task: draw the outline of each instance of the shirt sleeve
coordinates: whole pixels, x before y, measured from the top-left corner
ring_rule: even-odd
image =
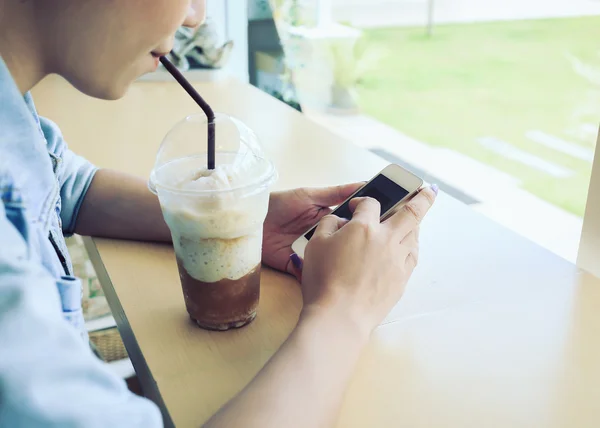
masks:
[[[86,193],[98,168],[84,158],[73,153],[68,147],[64,139],[60,130],[56,124],[47,118],[40,117],[40,125],[47,142],[49,153],[62,164],[57,169],[57,176],[60,186],[61,203],[62,203],[61,211],[62,229],[65,234],[72,234],[74,231],[78,213]]]
[[[11,215],[11,207],[0,202],[0,427],[144,427],[162,427],[161,413],[152,402],[129,392],[124,381],[115,376],[97,359],[71,326],[62,317],[60,300],[55,282],[30,253],[23,236],[8,219]]]

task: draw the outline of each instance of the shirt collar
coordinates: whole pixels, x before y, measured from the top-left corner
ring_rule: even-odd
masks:
[[[29,215],[34,221],[40,219],[48,204],[44,190],[53,182],[49,179],[48,170],[53,174],[44,136],[40,126],[39,117],[35,109],[31,95],[27,93],[24,97],[20,92],[6,65],[0,55],[0,169],[12,176],[16,187],[21,190],[29,210]]]

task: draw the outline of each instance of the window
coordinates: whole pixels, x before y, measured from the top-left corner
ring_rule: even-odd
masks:
[[[305,113],[341,135],[393,162],[403,165],[485,215],[571,261],[576,261],[600,117],[600,41],[593,37],[600,24],[600,3],[589,0],[566,2],[546,2],[539,0],[513,0],[493,3],[470,0],[272,0],[273,14],[285,55],[273,72],[294,83],[295,91],[287,99],[297,102]]]

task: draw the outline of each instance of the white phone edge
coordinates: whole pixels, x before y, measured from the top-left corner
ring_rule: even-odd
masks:
[[[422,179],[400,166],[395,164],[390,164],[376,175],[364,185],[343,202],[339,205],[342,205],[354,197],[354,195],[380,175],[383,175],[408,191],[407,195],[381,216],[381,222],[387,218],[400,208],[415,195],[424,183]],[[292,245],[292,249],[299,257],[304,258],[304,254],[308,241],[304,235],[316,225],[313,225],[300,236]]]

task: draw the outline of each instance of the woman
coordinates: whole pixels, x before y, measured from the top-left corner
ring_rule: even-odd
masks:
[[[119,99],[138,76],[155,68],[158,57],[171,49],[174,34],[179,25],[194,27],[204,20],[204,0],[0,0],[0,245],[0,426],[109,426],[148,427],[161,426],[161,416],[154,404],[129,392],[122,381],[110,374],[88,349],[80,313],[75,311],[80,292],[65,247],[63,234],[75,233],[126,239],[170,241],[170,233],[164,223],[156,197],[147,191],[145,181],[116,171],[98,169],[68,150],[56,124],[38,116],[28,91],[46,75],[57,72],[85,94],[104,99]],[[244,390],[207,422],[207,426],[301,427],[330,425],[334,421],[346,385],[370,334],[399,299],[418,259],[418,225],[435,199],[436,188],[423,190],[407,208],[380,225],[378,201],[367,198],[352,201],[353,218],[349,223],[328,214],[328,207],[340,203],[357,189],[357,184],[325,189],[305,189],[273,194],[264,229],[264,263],[302,278],[304,305],[298,325],[278,352]],[[322,216],[321,222],[306,251],[304,263],[290,251],[293,240]]]

